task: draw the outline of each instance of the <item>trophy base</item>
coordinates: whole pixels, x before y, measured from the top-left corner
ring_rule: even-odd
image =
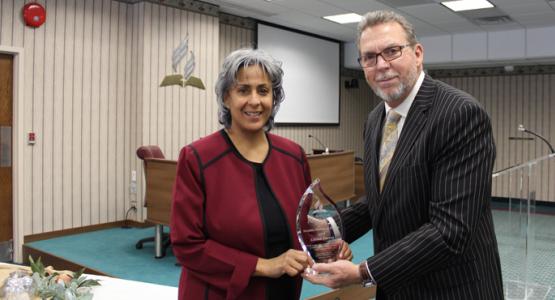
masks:
[[[306,267],[308,268],[305,268],[304,273],[307,275],[318,275],[319,273],[315,271],[315,270],[310,267]]]
[[[307,249],[309,250],[310,254],[314,259],[317,263],[330,263],[336,261],[339,253],[344,242],[340,239],[333,239],[324,243],[309,245],[307,245]]]

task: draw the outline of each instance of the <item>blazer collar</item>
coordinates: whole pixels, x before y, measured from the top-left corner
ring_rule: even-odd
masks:
[[[378,106],[371,114],[368,119],[367,129],[370,131],[367,135],[368,140],[365,144],[365,152],[364,156],[368,161],[368,168],[370,169],[365,172],[368,179],[367,179],[370,183],[368,187],[371,194],[369,199],[377,199],[380,197],[379,186],[379,152],[385,114],[385,106],[383,102],[378,105]],[[373,203],[373,201],[369,201],[369,203]]]

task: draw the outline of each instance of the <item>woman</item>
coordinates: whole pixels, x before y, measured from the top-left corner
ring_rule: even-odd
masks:
[[[261,50],[241,49],[230,54],[225,60],[216,85],[217,100],[219,105],[219,121],[225,128],[182,148],[178,162],[171,221],[171,236],[173,251],[183,268],[179,286],[179,299],[299,299],[302,281],[299,275],[309,264],[309,257],[300,250],[295,231],[295,214],[300,198],[312,179],[303,149],[298,144],[267,132],[272,128],[277,110],[284,97],[282,86],[283,72],[279,63]]]

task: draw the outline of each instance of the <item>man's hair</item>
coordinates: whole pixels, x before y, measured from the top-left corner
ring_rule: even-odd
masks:
[[[391,11],[380,10],[378,11],[372,11],[367,13],[358,24],[357,37],[357,46],[360,50],[360,39],[362,33],[366,28],[381,24],[392,22],[396,22],[402,27],[405,32],[407,40],[410,45],[414,45],[418,43],[413,25],[406,20],[406,18],[401,15]]]

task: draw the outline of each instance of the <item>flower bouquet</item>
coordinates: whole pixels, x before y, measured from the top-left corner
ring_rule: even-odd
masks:
[[[30,299],[29,296],[35,296],[44,300],[89,300],[93,298],[92,287],[100,285],[98,280],[87,279],[83,276],[84,268],[77,272],[61,271],[56,271],[51,267],[44,267],[40,257],[36,262],[29,256],[31,275],[26,271],[19,270],[11,273],[9,277],[0,291],[0,295],[8,299]]]
[[[77,272],[70,274],[67,272],[58,273],[51,268],[45,268],[40,258],[35,262],[31,257],[29,257],[33,281],[35,288],[35,294],[42,299],[61,300],[87,300],[92,299],[93,295],[91,291],[91,287],[100,285],[98,280],[87,279],[82,275],[85,269],[84,268]]]

